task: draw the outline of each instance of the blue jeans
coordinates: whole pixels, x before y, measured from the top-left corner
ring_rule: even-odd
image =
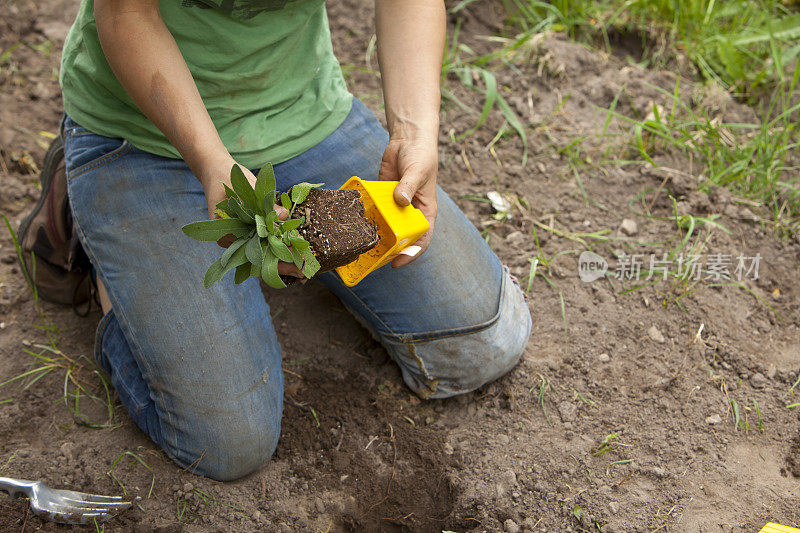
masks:
[[[183,161],[156,156],[133,147],[128,141],[97,136],[66,117],[63,127],[70,203],[78,235],[111,299],[112,310],[103,317],[96,332],[95,355],[99,364],[108,372],[121,400],[135,422],[171,459],[199,474],[222,480],[236,479],[262,466],[275,450],[280,431],[283,397],[281,350],[257,278],[235,286],[232,273],[208,290],[203,288],[204,271],[222,253],[216,243],[192,241],[181,232],[182,225],[207,218],[206,200],[200,184]],[[383,267],[350,289],[332,272],[317,276],[384,346],[400,368],[406,384],[423,398],[442,398],[470,391],[507,373],[519,360],[530,334],[531,316],[522,294],[483,239],[441,188],[438,197],[439,211],[431,246],[416,262],[398,269]],[[375,180],[388,136],[376,119],[357,99],[344,123],[318,146],[274,168],[279,189],[284,190],[301,181],[324,181],[326,187],[337,188],[353,175]]]

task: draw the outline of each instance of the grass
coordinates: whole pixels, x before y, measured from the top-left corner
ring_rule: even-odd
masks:
[[[504,124],[500,127],[490,145],[490,149],[501,138],[513,130],[521,138],[523,145],[521,166],[527,165],[528,147],[526,128],[514,111],[509,106],[502,94],[496,78],[487,65],[507,53],[513,51],[513,46],[502,50],[500,54],[477,55],[466,45],[458,42],[460,27],[460,18],[452,34],[448,38],[442,69],[442,96],[444,100],[451,102],[469,114],[478,115],[473,127],[459,135],[456,140],[460,141],[471,135],[483,125],[494,108],[498,109],[505,120]],[[484,98],[482,108],[479,113],[460,100],[447,86],[446,80],[453,77],[468,88],[482,94]]]
[[[800,15],[777,0],[556,0],[548,2],[537,0],[503,0],[511,15],[510,21],[523,35],[546,28],[565,32],[575,39],[601,43],[611,53],[614,41],[627,39],[634,48],[641,48],[644,56],[633,58],[650,65],[663,66],[681,56],[687,57],[698,73],[706,80],[711,80],[740,95],[755,97],[761,89],[785,78],[785,68],[795,60],[800,52]]]
[[[631,149],[645,162],[657,167],[654,158],[657,154],[676,150],[697,164],[700,190],[708,191],[711,184],[730,188],[735,193],[755,204],[768,206],[772,212],[775,225],[796,230],[800,213],[800,182],[798,178],[797,149],[800,145],[796,123],[800,107],[800,103],[792,103],[797,94],[800,69],[799,63],[791,78],[777,85],[769,98],[760,110],[760,120],[757,124],[722,123],[718,117],[711,117],[699,102],[686,102],[679,96],[680,88],[678,80],[672,93],[657,87],[651,87],[661,94],[670,110],[666,112],[655,104],[649,117],[642,119],[632,118],[610,109],[607,113],[630,125],[633,131]]]
[[[126,458],[130,460],[128,464],[129,469],[138,464],[145,467],[151,473],[151,482],[148,493],[147,498],[151,497],[154,488],[155,478],[155,474],[153,470],[140,456],[133,452],[125,451],[116,458],[112,463],[111,468],[107,474],[114,482],[120,486],[124,494],[128,494],[126,487],[116,474],[115,470],[121,461]]]
[[[3,219],[10,234],[18,257],[22,272],[32,296],[39,323],[33,326],[43,332],[47,341],[30,347],[36,350],[25,348],[21,350],[32,358],[29,364],[29,369],[0,383],[1,388],[17,382],[23,391],[35,386],[44,378],[54,372],[63,374],[61,379],[63,395],[60,399],[72,415],[74,423],[80,426],[92,428],[104,428],[115,427],[114,417],[115,405],[111,385],[106,377],[93,361],[83,355],[77,357],[68,355],[59,348],[60,339],[59,330],[46,314],[42,306],[34,280],[36,271],[36,255],[31,256],[31,271],[29,272],[22,260],[22,249],[7,217],[3,214]],[[105,420],[97,421],[93,420],[82,412],[81,401],[84,397],[101,406],[107,415]],[[14,398],[2,400],[4,404]]]
[[[700,164],[697,173],[702,173],[701,189],[713,184],[731,188],[734,193],[771,209],[775,226],[784,234],[800,229],[800,200],[797,149],[800,144],[796,125],[800,110],[798,85],[800,45],[800,14],[777,0],[551,0],[504,0],[513,37],[490,37],[502,45],[494,53],[479,55],[458,40],[459,22],[449,40],[442,74],[485,95],[481,112],[468,107],[443,85],[443,97],[477,117],[473,127],[459,136],[460,140],[484,125],[492,109],[499,108],[507,123],[497,131],[496,139],[513,130],[522,137],[525,148],[523,161],[528,157],[526,128],[509,108],[491,70],[502,63],[515,70],[514,62],[531,60],[516,54],[537,39],[537,33],[547,29],[566,32],[574,38],[596,42],[597,36],[608,49],[616,35],[639,35],[645,45],[646,62],[663,66],[665,60],[685,54],[697,68],[701,79],[720,86],[754,105],[759,119],[753,124],[726,124],[706,112],[700,102],[688,102],[681,98],[678,84],[672,93],[653,87],[663,93],[667,111],[656,105],[648,117],[627,117],[615,111],[620,94],[615,96],[601,137],[605,139],[612,116],[631,127],[633,153],[646,163],[655,165],[654,155],[666,151],[678,151]],[[565,157],[587,205],[594,202],[585,193],[579,170],[586,166],[598,167],[581,151],[582,137],[576,137],[556,150]],[[449,10],[456,15],[473,1],[464,0]],[[658,50],[647,44],[659,41]],[[539,125],[546,135],[547,124]]]

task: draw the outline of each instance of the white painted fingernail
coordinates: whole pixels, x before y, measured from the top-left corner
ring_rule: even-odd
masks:
[[[406,255],[410,257],[414,257],[418,255],[421,250],[422,250],[420,246],[412,245],[413,246],[409,246],[401,251],[400,254]]]

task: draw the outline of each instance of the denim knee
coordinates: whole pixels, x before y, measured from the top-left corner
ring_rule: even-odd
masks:
[[[521,290],[505,270],[498,311],[492,319],[483,324],[475,325],[470,331],[448,336],[446,332],[427,338],[410,340],[401,338],[383,338],[384,346],[399,364],[405,383],[421,397],[427,399],[445,398],[469,392],[506,374],[518,363],[527,345],[532,323],[530,312]]]
[[[265,419],[258,423],[248,417],[222,421],[210,421],[212,427],[225,427],[224,431],[205,432],[194,437],[204,443],[205,454],[195,467],[190,464],[183,465],[191,472],[220,481],[231,481],[247,475],[257,470],[266,464],[274,453],[276,449],[280,432],[280,416],[270,419]]]

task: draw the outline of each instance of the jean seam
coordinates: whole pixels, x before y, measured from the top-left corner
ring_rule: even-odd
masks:
[[[114,161],[129,152],[132,146],[128,141],[123,139],[122,143],[119,147],[95,160],[88,162],[69,173],[68,174],[68,181],[71,181],[90,171],[110,163]]]
[[[118,321],[126,325],[131,329],[130,325],[125,316],[124,310],[119,304],[113,291],[108,283],[101,266],[96,257],[83,232],[77,219],[73,215],[73,221],[74,227],[85,250],[98,275],[104,280],[109,298],[112,302],[112,309],[116,308],[120,310],[119,315],[115,310],[115,315]],[[171,414],[168,410],[163,413],[169,420],[170,424],[169,429],[171,436],[169,445],[177,449],[177,436],[174,430],[174,422],[171,418]],[[145,366],[149,366],[146,358],[142,357],[142,350],[136,341],[134,336],[129,342],[131,348],[136,350],[139,356],[136,360],[137,365],[141,361]],[[166,438],[165,424],[159,419],[159,424],[162,430],[162,435]],[[164,446],[158,443],[161,448],[174,460],[172,450],[167,451]],[[158,393],[161,404],[166,404],[163,394]],[[71,203],[71,210],[75,210],[74,203]],[[151,394],[157,394],[150,390]]]

